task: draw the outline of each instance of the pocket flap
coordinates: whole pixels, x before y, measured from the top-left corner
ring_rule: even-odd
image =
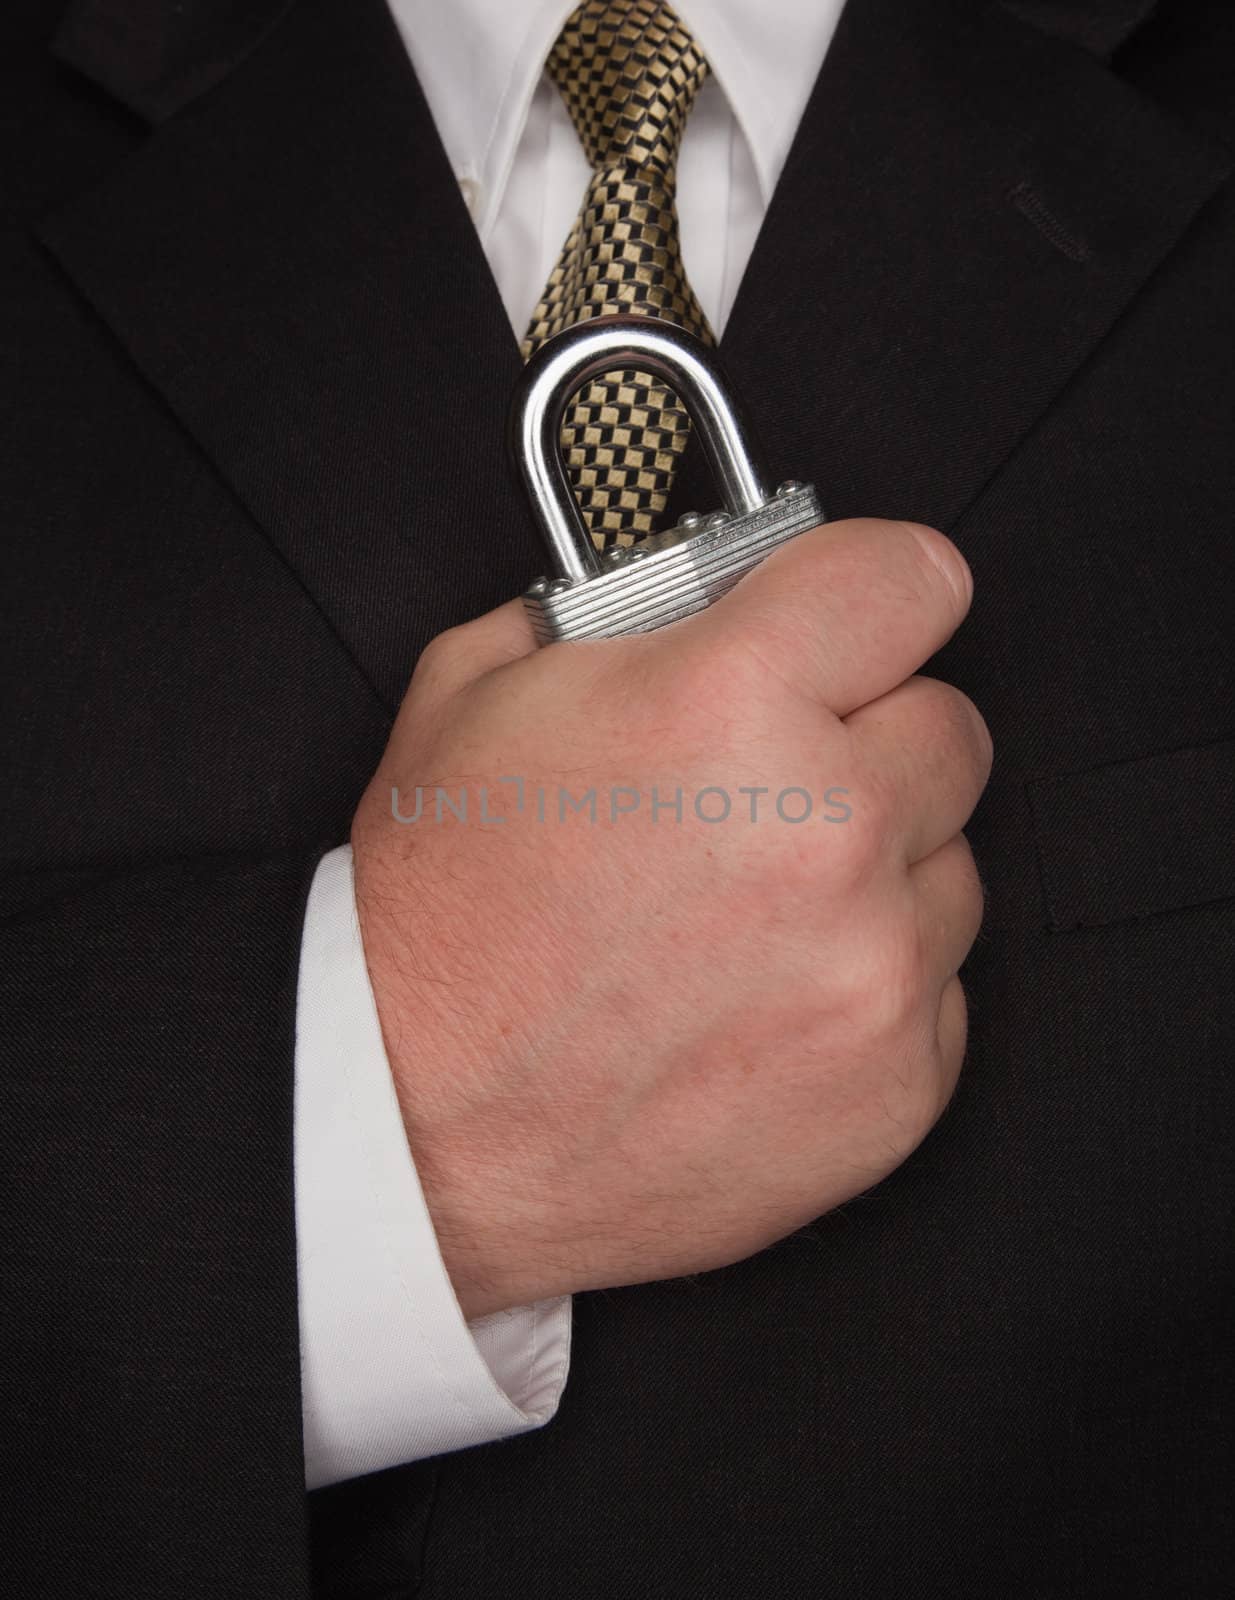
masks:
[[[1187,748],[1065,776],[1029,782],[1028,788],[1050,925],[1057,930],[1108,923],[1235,896],[1235,743],[1234,739],[1196,748]]]

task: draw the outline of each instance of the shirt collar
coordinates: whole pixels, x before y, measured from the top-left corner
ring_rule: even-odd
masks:
[[[483,238],[495,217],[544,62],[575,0],[394,0],[388,0],[453,168],[460,180],[477,186],[475,218]],[[771,197],[845,0],[675,0],[675,7],[703,51],[749,145],[765,206]]]
[[[846,0],[672,0],[709,62],[712,73],[726,96],[749,146],[765,207],[769,203]]]

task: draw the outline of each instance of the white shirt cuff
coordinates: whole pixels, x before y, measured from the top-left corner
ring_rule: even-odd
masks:
[[[295,1188],[306,1485],[310,1489],[403,1463],[529,1430],[553,1416],[567,1376],[572,1306],[568,1296],[466,1322],[445,1269],[406,1137],[366,966],[355,907],[351,848],[345,845],[322,858],[309,894],[301,951],[295,1067]]]

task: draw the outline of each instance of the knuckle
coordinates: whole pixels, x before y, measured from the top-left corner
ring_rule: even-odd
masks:
[[[968,944],[972,945],[982,924],[985,907],[985,892],[971,848],[963,835],[959,835],[957,842],[957,873],[960,880],[958,897],[962,915],[965,919],[965,932],[968,936]]]
[[[912,1108],[912,1143],[914,1148],[921,1143],[941,1119],[950,1100],[953,1086],[946,1073],[940,1071],[934,1052],[917,1076]]]
[[[939,1121],[947,1107],[955,1080],[941,1066],[939,1047],[933,1016],[923,1025],[923,1035],[915,1058],[909,1119],[912,1125],[913,1147],[919,1144]]]
[[[908,1154],[922,1142],[943,1116],[950,1098],[952,1085],[948,1074],[940,1066],[938,1045],[934,1038],[926,1039],[924,1026],[915,1048],[905,1052],[901,1071],[897,1074],[898,1084],[903,1090],[899,1101],[900,1125],[905,1141],[904,1154]]]
[[[846,788],[848,816],[844,827],[836,830],[841,836],[837,856],[842,868],[860,882],[869,878],[879,866],[888,860],[891,842],[897,833],[904,802],[899,777],[896,771],[877,762],[859,758],[852,773],[846,780]]]
[[[922,902],[921,925],[924,939],[945,940],[958,961],[972,947],[981,926],[984,912],[984,890],[971,849],[962,834],[957,834],[915,869],[918,884],[928,889],[928,898]]]
[[[941,873],[945,874],[949,889],[949,901],[955,903],[963,910],[967,908],[980,913],[984,897],[984,891],[972,850],[963,833],[958,833],[936,853]]]
[[[874,1019],[883,1038],[900,1039],[913,1032],[922,1012],[927,990],[926,973],[927,969],[923,944],[914,918],[897,935],[888,940],[882,977],[878,990],[878,1001]]]
[[[845,1007],[849,1024],[868,1049],[880,1056],[895,1055],[916,1034],[927,994],[927,967],[922,940],[913,920],[906,917],[882,933],[876,948],[866,950],[858,970],[850,972],[846,988]]]
[[[989,775],[993,751],[991,735],[973,701],[951,685],[933,678],[919,677],[912,681],[915,689],[905,736],[933,790],[968,797],[969,805],[974,805]]]
[[[834,889],[851,894],[861,892],[877,874],[886,859],[892,802],[885,786],[864,781],[859,794],[855,792],[845,825],[834,830],[836,837],[827,837],[827,858]]]
[[[945,685],[947,692],[943,709],[953,741],[965,751],[975,767],[989,767],[994,745],[989,730],[979,710],[968,696],[950,685]]]
[[[960,1082],[965,1049],[965,1042],[963,1036],[959,1043],[948,1047],[946,1051],[940,1047],[931,1075],[932,1093],[930,1114],[927,1132],[943,1119],[955,1099]]]
[[[885,1056],[882,1075],[873,1104],[874,1131],[881,1146],[888,1150],[896,1161],[904,1159],[920,1144],[938,1121],[944,1108],[939,1087],[939,1077],[929,1051],[912,1045],[902,1045],[900,1049]]]
[[[967,775],[984,778],[989,773],[993,754],[991,735],[980,713],[968,696],[948,683],[924,677],[921,681],[922,704],[915,708],[915,718],[923,746],[933,752],[937,763]]]
[[[959,977],[954,975],[946,985],[940,1002],[936,1048],[941,1109],[949,1103],[955,1091],[966,1051],[968,1036],[968,1007],[966,991]]]

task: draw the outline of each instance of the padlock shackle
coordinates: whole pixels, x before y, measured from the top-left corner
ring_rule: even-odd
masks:
[[[618,370],[644,370],[662,379],[681,401],[699,435],[725,509],[737,516],[753,511],[767,500],[766,475],[744,418],[730,391],[713,351],[685,331],[665,321],[647,316],[602,315],[566,329],[546,341],[527,363],[511,409],[508,436],[512,457],[562,578],[579,581],[604,570],[571,486],[559,441],[566,405],[584,384],[603,373]]]

